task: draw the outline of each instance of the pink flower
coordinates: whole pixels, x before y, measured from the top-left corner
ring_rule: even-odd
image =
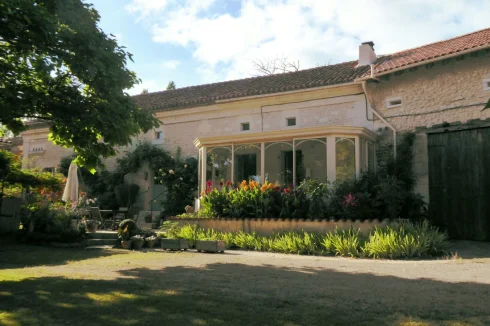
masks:
[[[350,193],[344,197],[344,205],[347,206],[353,207],[357,206],[357,198],[351,193]]]
[[[212,181],[210,180],[208,180],[206,184],[208,186],[206,187],[211,187],[212,185]]]

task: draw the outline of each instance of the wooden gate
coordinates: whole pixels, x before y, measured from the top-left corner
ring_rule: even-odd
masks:
[[[429,217],[433,224],[443,227],[447,230],[451,238],[455,239],[476,240],[490,240],[490,128],[482,128],[431,134],[428,135],[429,171],[429,194],[430,198]]]

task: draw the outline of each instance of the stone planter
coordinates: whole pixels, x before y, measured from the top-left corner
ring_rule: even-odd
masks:
[[[188,240],[182,239],[167,239],[163,238],[162,240],[161,238],[161,247],[162,249],[181,250],[186,250],[189,248],[189,244]]]
[[[207,252],[219,252],[223,253],[225,250],[225,242],[222,240],[197,240],[196,243],[196,248],[198,252],[204,251]]]
[[[147,247],[149,248],[153,248],[155,245],[157,240],[156,239],[154,240],[146,240],[145,242]]]
[[[132,247],[137,250],[140,250],[143,246],[145,242],[144,239],[134,240],[133,238],[132,243]]]
[[[132,243],[132,241],[130,240],[122,240],[121,243],[122,248],[125,249],[129,249],[127,250],[131,249]]]

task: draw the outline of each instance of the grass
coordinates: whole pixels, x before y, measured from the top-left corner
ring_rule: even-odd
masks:
[[[325,259],[324,268],[302,267],[287,267],[291,259],[306,259],[294,256],[286,261],[282,258],[266,258],[241,256],[234,253],[222,255],[164,252],[137,252],[118,250],[96,251],[8,245],[0,249],[0,325],[144,325],[148,324],[179,325],[422,325],[486,325],[490,323],[490,309],[487,303],[490,288],[489,284],[461,283],[449,283],[427,279],[413,280],[390,276],[381,276],[365,273],[348,273],[328,268],[329,259],[308,257],[308,261]]]

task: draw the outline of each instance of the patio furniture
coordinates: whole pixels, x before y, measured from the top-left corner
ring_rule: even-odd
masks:
[[[128,212],[127,214],[127,218],[132,219],[136,221],[138,217],[138,215],[140,211],[141,210],[140,205],[135,204],[130,207]]]
[[[111,216],[111,218],[102,218],[102,216],[101,212],[102,212],[99,207],[90,207],[91,218],[100,222],[101,222],[100,229],[106,229],[109,225],[112,229],[114,224],[114,220]],[[105,213],[107,213],[107,211],[102,211]]]

